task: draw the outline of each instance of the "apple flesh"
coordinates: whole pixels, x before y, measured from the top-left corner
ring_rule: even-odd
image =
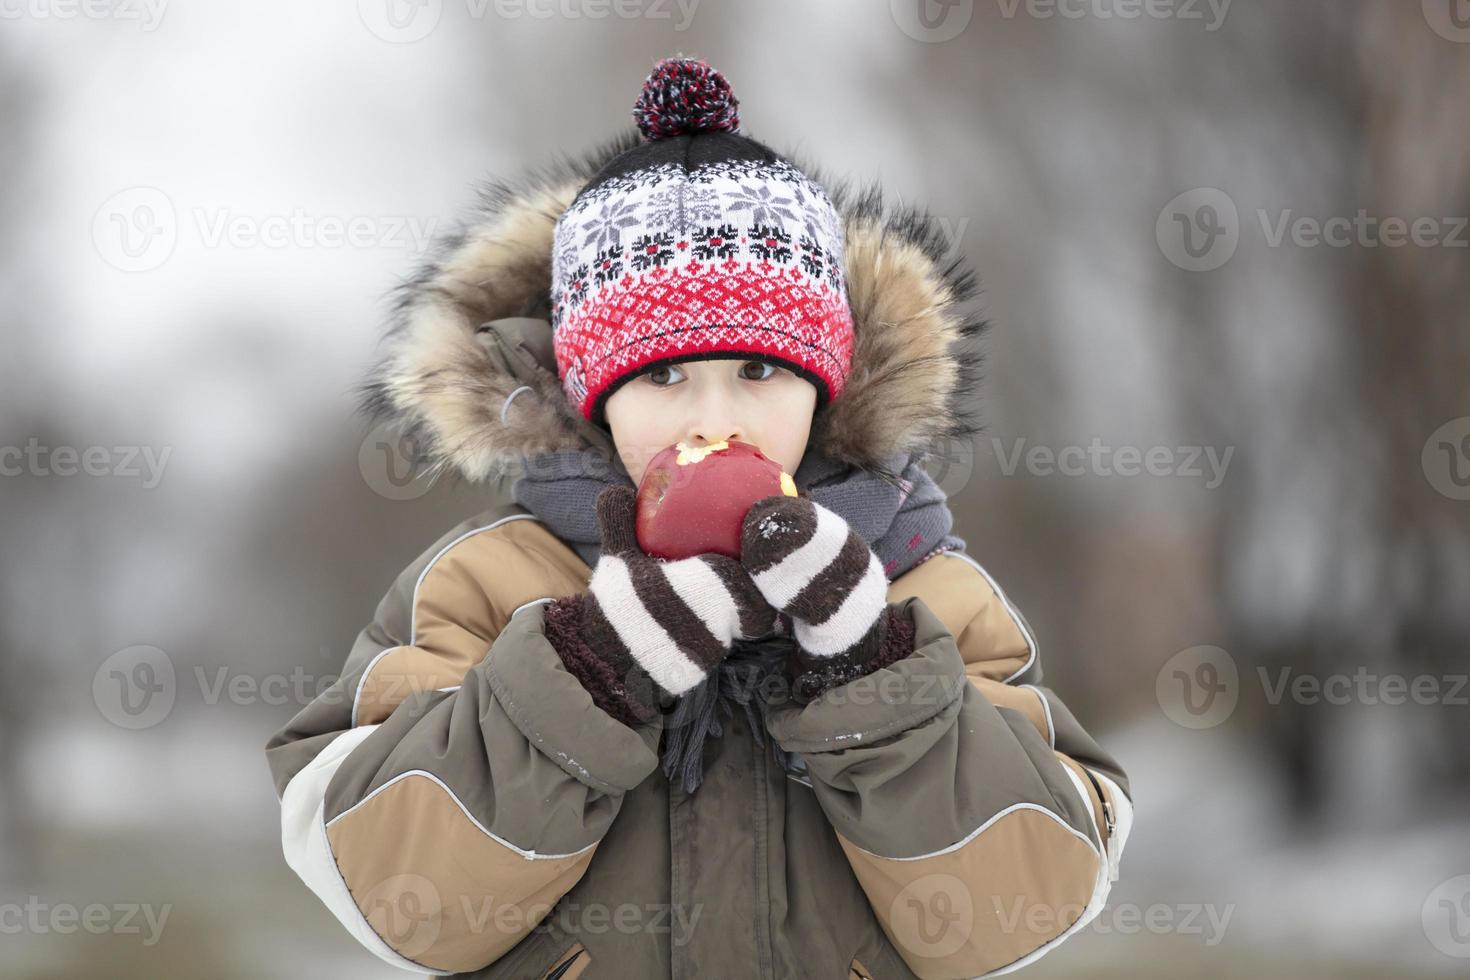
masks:
[[[662,449],[647,465],[637,492],[636,533],[640,547],[651,556],[666,560],[677,560],[711,552],[739,559],[744,518],[754,503],[771,495],[799,496],[793,480],[779,465],[753,446],[739,441],[721,442],[694,448],[681,443]]]

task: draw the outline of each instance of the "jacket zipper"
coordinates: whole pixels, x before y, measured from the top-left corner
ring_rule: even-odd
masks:
[[[1081,767],[1096,791],[1101,804],[1106,832],[1106,839],[1103,843],[1109,843],[1116,827],[1116,821],[1113,808],[1105,791],[1090,769],[1083,764]]]
[[[1097,778],[1087,766],[1081,764],[1081,767],[1096,791],[1101,804],[1106,835],[1103,841],[1103,857],[1108,869],[1108,881],[1116,881],[1119,876],[1119,856],[1113,843],[1116,821],[1113,807]]]
[[[552,972],[546,975],[545,980],[559,980],[569,969],[574,964],[581,958],[585,950],[580,950]]]

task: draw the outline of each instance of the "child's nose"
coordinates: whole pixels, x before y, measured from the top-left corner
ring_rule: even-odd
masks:
[[[708,384],[695,392],[696,398],[689,406],[690,411],[687,419],[686,442],[695,446],[699,446],[734,440],[744,441],[743,427],[740,423],[741,411],[736,399],[723,386]]]
[[[734,440],[744,441],[743,428],[738,422],[733,413],[723,406],[706,405],[704,411],[696,413],[689,428],[686,441],[693,445],[702,445]]]
[[[699,446],[727,441],[744,441],[740,429],[733,426],[703,426],[686,441],[692,445]]]

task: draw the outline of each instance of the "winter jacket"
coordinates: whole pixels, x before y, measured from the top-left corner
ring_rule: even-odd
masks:
[[[891,580],[887,598],[915,625],[914,653],[804,704],[771,704],[764,732],[792,755],[783,771],[738,714],[707,746],[704,785],[690,795],[658,769],[663,718],[631,728],[597,707],[545,637],[543,611],[550,599],[585,591],[592,569],[526,509],[503,503],[452,528],[399,573],[349,653],[338,679],[269,740],[266,751],[281,807],[286,861],[365,948],[407,971],[491,978],[951,978],[999,974],[1030,963],[1085,926],[1104,904],[1133,819],[1128,777],[1045,685],[1034,633],[992,577],[970,555],[944,551]],[[562,399],[540,305],[549,281],[551,229],[561,210],[605,158],[629,145],[631,134],[582,162],[487,190],[480,210],[403,290],[383,358],[368,387],[368,410],[395,418],[433,465],[479,480],[505,473],[517,458],[548,450],[610,445]],[[938,233],[922,214],[888,214],[879,194],[838,191],[832,195],[844,217],[849,294],[857,329],[852,386],[815,423],[812,437],[835,456],[868,466],[968,424],[956,407],[974,373],[958,342],[979,329],[960,309],[972,290],[968,275],[942,260]]]

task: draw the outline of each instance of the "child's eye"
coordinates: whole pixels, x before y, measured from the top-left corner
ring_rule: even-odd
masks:
[[[774,365],[761,361],[747,361],[742,366],[742,376],[745,380],[758,381],[766,380],[775,374],[777,369]],[[751,368],[755,369],[753,374]]]
[[[657,386],[668,386],[683,377],[674,365],[661,365],[648,370],[645,374],[649,381]],[[679,377],[670,379],[670,372]]]

